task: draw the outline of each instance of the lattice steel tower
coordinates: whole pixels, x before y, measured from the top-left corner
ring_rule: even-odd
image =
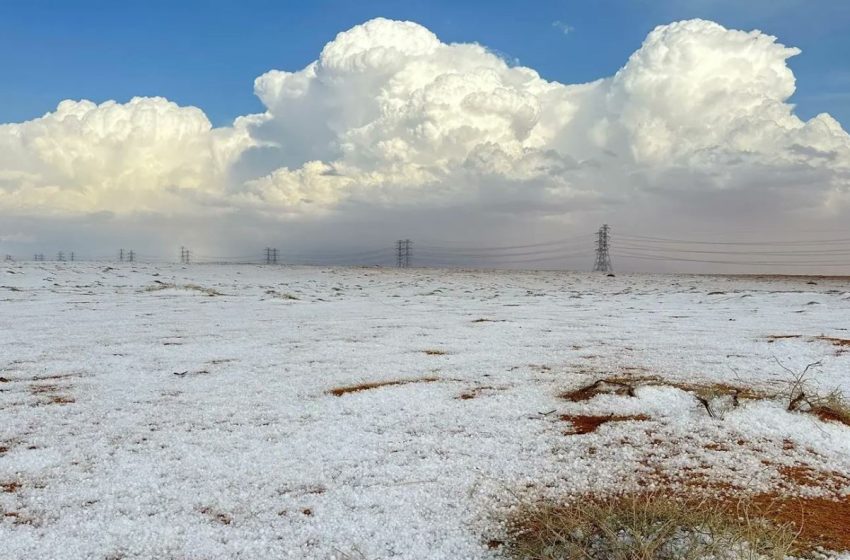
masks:
[[[594,272],[612,273],[613,271],[609,253],[609,226],[605,224],[597,231],[597,236],[596,259],[594,267]]]
[[[396,241],[397,263],[397,267],[402,268],[407,268],[410,266],[411,248],[412,243],[410,239],[405,239]]]

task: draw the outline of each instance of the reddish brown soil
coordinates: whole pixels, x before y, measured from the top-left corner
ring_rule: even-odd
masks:
[[[439,380],[439,378],[433,377],[425,377],[425,378],[406,380],[399,380],[364,383],[356,385],[340,387],[335,388],[328,391],[329,394],[339,397],[346,394],[364,391],[382,387],[404,385],[414,383],[421,383],[434,382]]]
[[[594,432],[600,426],[608,422],[639,421],[645,421],[650,419],[644,415],[621,416],[611,415],[603,416],[581,415],[562,415],[559,419],[573,423],[574,431],[570,434],[585,434]]]

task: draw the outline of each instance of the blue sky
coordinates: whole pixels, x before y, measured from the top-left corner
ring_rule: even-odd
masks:
[[[622,0],[529,2],[479,1],[326,1],[302,2],[240,1],[58,2],[0,0],[0,48],[5,54],[0,60],[0,122],[18,122],[50,112],[62,98],[125,101],[136,95],[163,96],[180,104],[200,106],[216,125],[228,124],[234,117],[263,109],[251,91],[254,78],[272,68],[295,71],[316,58],[322,47],[340,31],[377,16],[420,22],[446,41],[478,42],[541,73],[546,78],[572,84],[613,75],[654,26],[675,20],[697,17],[712,19],[728,27],[761,30],[776,35],[782,43],[801,48],[803,53],[789,62],[799,81],[794,100],[803,119],[825,111],[837,118],[846,128],[850,123],[850,3],[838,0],[750,0],[745,3],[728,0]]]

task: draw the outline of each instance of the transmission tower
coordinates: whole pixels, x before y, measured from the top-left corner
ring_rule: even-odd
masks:
[[[181,247],[181,263],[184,264],[190,264],[190,250],[184,247]]]
[[[72,250],[72,252],[70,252],[69,259],[72,262],[76,261],[75,260],[75,254]]]
[[[57,261],[62,262],[66,261],[65,260],[65,257],[64,252],[60,251],[59,251],[57,255]]]
[[[397,267],[402,268],[408,268],[410,265],[411,249],[412,243],[410,239],[405,239],[396,241],[397,263]]]
[[[135,252],[132,250],[130,250],[127,255],[127,258],[128,262],[134,262],[135,260]]]
[[[612,273],[613,271],[609,253],[609,226],[605,224],[597,231],[597,236],[596,259],[594,267],[594,272]]]
[[[124,262],[124,249],[120,249],[119,252],[119,260],[120,262]]]
[[[278,252],[277,248],[266,248],[265,250],[266,260],[266,264],[277,264],[278,260]]]

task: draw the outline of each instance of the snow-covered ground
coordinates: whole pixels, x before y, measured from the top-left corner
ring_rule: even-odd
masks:
[[[646,484],[653,473],[673,478],[684,472],[757,490],[788,487],[789,492],[818,493],[826,488],[790,488],[779,467],[797,465],[833,474],[834,492],[850,495],[850,431],[847,426],[784,410],[782,402],[752,400],[711,417],[692,394],[662,382],[640,382],[635,396],[608,394],[573,403],[558,396],[604,377],[655,377],[688,385],[715,381],[772,392],[784,388],[791,374],[816,361],[811,380],[824,391],[839,388],[850,395],[850,351],[818,337],[850,338],[850,284],[847,280],[633,275],[606,276],[557,272],[512,272],[81,263],[30,263],[0,267],[0,556],[5,559],[60,558],[367,558],[450,559],[499,557],[486,543],[498,533],[498,520],[518,496],[609,490]],[[572,435],[565,414],[646,415],[646,421],[609,422],[590,434]],[[362,383],[411,380],[334,397],[332,389]]]

